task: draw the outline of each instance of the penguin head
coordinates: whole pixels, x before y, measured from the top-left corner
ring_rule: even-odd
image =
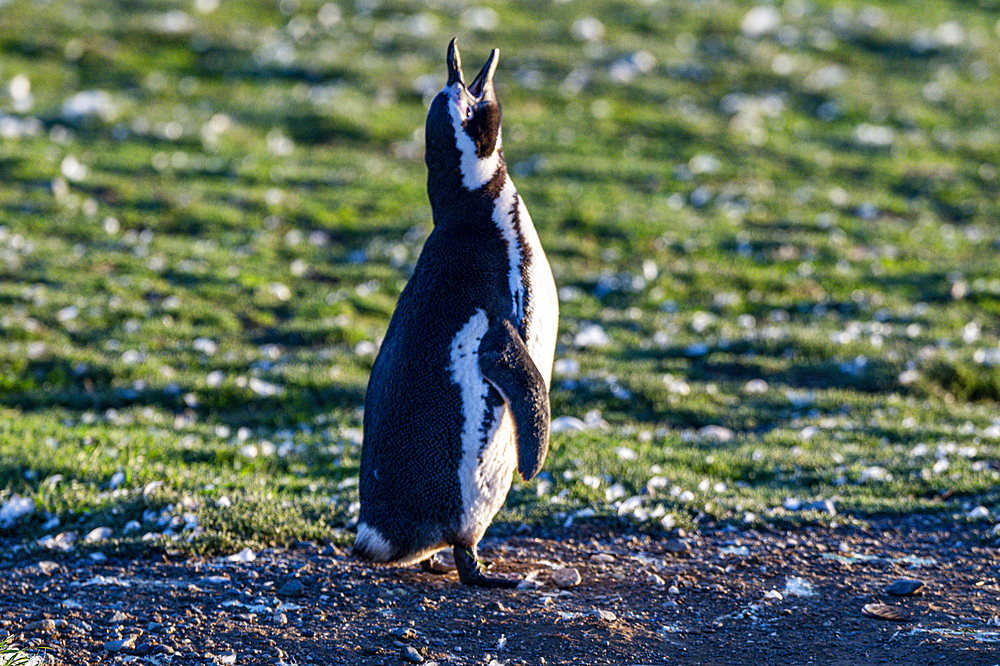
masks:
[[[501,134],[501,108],[492,80],[498,63],[499,49],[493,49],[485,64],[470,84],[465,84],[456,38],[448,46],[447,61],[449,78],[445,86],[432,101],[427,118],[425,132],[426,151],[425,158],[430,173],[458,170],[462,178],[462,185],[469,190],[475,190],[489,182],[499,168],[502,161]]]

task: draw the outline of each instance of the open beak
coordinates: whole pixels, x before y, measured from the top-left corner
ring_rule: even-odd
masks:
[[[464,84],[464,79],[461,67],[460,55],[457,46],[457,37],[452,39],[448,46],[447,59],[449,77],[446,85],[450,86],[457,82]]]
[[[491,52],[489,58],[468,88],[471,95],[480,101],[495,100],[495,92],[493,84],[493,77],[498,63],[499,53],[499,49],[494,48]]]
[[[461,66],[461,61],[456,38],[451,40],[448,47],[447,58],[448,71],[449,77],[446,85],[450,86],[456,83],[461,83],[476,101],[494,100],[496,96],[493,84],[493,78],[498,62],[499,50],[494,48],[486,62],[471,84],[465,86],[464,78]]]

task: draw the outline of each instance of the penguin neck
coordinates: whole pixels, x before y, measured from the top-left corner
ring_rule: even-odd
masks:
[[[432,210],[435,226],[450,226],[465,227],[488,224],[492,226],[492,211],[502,191],[510,182],[501,153],[498,149],[499,158],[496,162],[496,169],[492,174],[481,186],[471,189],[464,184],[465,177],[456,160],[450,165],[428,164],[427,191]]]

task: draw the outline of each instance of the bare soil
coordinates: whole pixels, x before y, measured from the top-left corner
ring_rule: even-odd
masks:
[[[417,569],[370,568],[336,547],[309,544],[261,553],[251,562],[168,558],[94,561],[89,557],[7,563],[0,572],[0,635],[12,634],[16,645],[35,655],[42,646],[48,663],[261,664],[427,664],[570,664],[797,665],[914,664],[975,666],[1000,664],[1000,554],[981,529],[920,516],[875,520],[869,527],[807,528],[784,532],[720,531],[670,539],[615,532],[603,525],[583,525],[558,535],[524,535],[485,542],[481,555],[495,559],[497,571],[532,573],[539,587],[519,591],[462,588],[455,573],[432,576]],[[912,596],[894,597],[883,590],[893,581],[906,578],[925,583]],[[582,582],[564,590],[554,585],[554,570],[575,567]]]

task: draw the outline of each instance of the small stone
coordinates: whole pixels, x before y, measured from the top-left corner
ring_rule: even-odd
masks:
[[[544,585],[535,579],[537,572],[531,572],[517,583],[516,589],[521,590],[534,590],[539,589]]]
[[[418,637],[418,633],[413,627],[397,627],[390,630],[390,635],[397,639],[404,641],[415,641]]]
[[[646,577],[647,584],[658,586],[665,586],[665,581],[662,577],[655,573],[649,572]]]
[[[824,499],[803,504],[799,507],[803,510],[810,510],[828,514],[832,516],[837,516],[837,511],[833,500],[828,499]]]
[[[104,647],[107,652],[116,653],[126,650],[134,649],[136,637],[130,634],[127,638],[109,641],[105,643]]]
[[[574,346],[590,348],[603,347],[609,345],[612,341],[610,337],[600,325],[596,324],[591,324],[576,334],[573,342]]]
[[[173,655],[175,652],[174,648],[169,645],[163,644],[157,646],[153,649],[153,653],[156,654]]]
[[[667,551],[675,554],[688,551],[690,547],[687,541],[682,539],[671,538],[665,542],[664,547]]]
[[[56,629],[56,624],[54,620],[50,619],[43,619],[38,621],[30,623],[24,627],[25,633],[54,633]]]
[[[560,588],[567,588],[579,585],[582,579],[579,571],[575,568],[566,567],[552,572],[551,577],[554,584]]]
[[[907,619],[897,608],[880,603],[866,604],[862,610],[862,614],[868,617],[890,621],[906,621]]]
[[[91,543],[103,541],[109,538],[113,532],[110,527],[99,527],[90,531],[85,538],[85,542]]]
[[[134,650],[134,653],[139,656],[143,656],[147,655],[152,651],[153,647],[147,642],[144,642],[137,645]]]
[[[591,556],[590,561],[593,563],[603,564],[612,563],[615,561],[615,557],[608,553],[598,553]]]
[[[617,620],[617,616],[614,612],[605,610],[596,610],[594,613],[596,617],[604,621],[609,622],[613,622]]]
[[[302,596],[304,589],[304,585],[297,579],[291,579],[286,582],[277,590],[277,594],[283,596],[291,597]]]
[[[127,621],[127,616],[120,610],[116,610],[114,614],[111,616],[110,621],[113,624],[121,624]]]
[[[247,547],[238,553],[232,554],[226,557],[227,560],[231,562],[236,562],[245,563],[254,561],[256,558],[256,553]]]
[[[698,430],[697,434],[700,439],[714,442],[723,443],[731,441],[735,436],[735,432],[731,429],[723,426],[715,425],[707,425]]]
[[[412,663],[421,663],[424,661],[424,657],[412,646],[406,646],[402,651],[402,658],[406,661]]]
[[[746,12],[741,20],[740,25],[741,30],[744,35],[752,39],[756,39],[775,31],[780,27],[782,18],[778,8],[768,5],[759,5]]]
[[[912,579],[898,579],[885,588],[885,593],[896,596],[908,596],[913,594],[925,584],[921,581]]]
[[[54,561],[40,561],[37,565],[42,572],[47,575],[58,569],[60,565]]]
[[[433,573],[445,574],[456,570],[453,553],[450,551],[445,551],[434,554],[426,561],[425,566]]]

